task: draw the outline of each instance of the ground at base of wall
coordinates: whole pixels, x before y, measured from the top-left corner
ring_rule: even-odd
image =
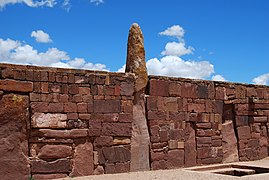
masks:
[[[76,180],[108,180],[115,179],[122,180],[126,179],[131,180],[131,179],[156,180],[163,180],[161,179],[171,180],[175,179],[180,180],[190,179],[197,180],[195,179],[204,180],[209,180],[207,179],[214,180],[232,180],[238,178],[242,179],[263,180],[269,179],[269,173],[253,175],[249,176],[237,177],[218,174],[203,172],[199,172],[191,170],[196,168],[193,167],[191,168],[187,168],[168,170],[144,171],[146,172],[136,172],[117,174],[110,174],[91,176],[84,177],[70,178],[63,178],[58,180],[71,180],[69,179]],[[251,166],[256,166],[260,167],[269,168],[269,157],[266,158],[261,160],[245,162],[229,163],[231,164]],[[216,166],[218,165],[213,165],[209,166],[201,166],[203,167],[207,167]]]

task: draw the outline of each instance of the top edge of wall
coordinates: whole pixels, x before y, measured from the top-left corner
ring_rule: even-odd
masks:
[[[202,83],[208,84],[213,82],[214,84],[222,86],[229,87],[236,85],[240,85],[250,87],[255,87],[268,88],[269,86],[265,85],[260,85],[244,83],[233,82],[225,81],[214,81],[210,80],[194,79],[189,78],[173,77],[165,76],[149,75],[149,80],[154,79],[164,80],[171,81],[177,81],[186,82],[190,82],[195,83],[193,82]]]

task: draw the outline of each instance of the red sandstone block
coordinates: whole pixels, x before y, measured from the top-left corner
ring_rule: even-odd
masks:
[[[105,86],[104,89],[104,95],[109,96],[114,96],[115,94],[115,90],[114,86]]]
[[[165,111],[172,112],[177,112],[178,110],[177,98],[175,97],[165,97],[164,100],[164,107]]]
[[[41,78],[40,76],[41,81],[48,81],[48,72],[46,71],[41,71],[40,74]]]
[[[212,141],[211,137],[196,137],[197,145],[200,146],[198,145],[211,144],[212,142]]]
[[[155,126],[151,126],[150,129],[150,135],[153,136],[159,136],[159,132],[160,128],[158,125],[153,125]]]
[[[182,97],[189,98],[197,98],[197,86],[196,84],[188,83],[183,83],[181,87],[182,87]]]
[[[269,104],[261,103],[257,104],[254,104],[254,109],[258,109],[267,110],[269,109]]]
[[[212,129],[197,129],[197,136],[204,137],[208,137],[215,136],[216,135],[216,131]]]
[[[48,77],[48,81],[51,82],[55,82],[55,73],[53,72],[49,72]]]
[[[48,162],[41,160],[31,160],[31,172],[34,173],[64,173],[64,172],[68,173],[70,168],[71,163],[69,159],[60,159],[55,161],[49,162]]]
[[[73,73],[68,73],[68,83],[73,84],[71,83],[75,83],[75,77]]]
[[[58,84],[51,84],[50,82],[49,86],[50,92],[55,93],[60,93],[61,91],[61,86]]]
[[[14,74],[12,69],[8,68],[4,69],[2,71],[2,77],[5,78],[9,78],[13,79],[14,78]]]
[[[62,84],[61,87],[61,93],[64,94],[68,94],[68,84]]]
[[[215,87],[214,82],[209,82],[208,87],[208,98],[211,99],[215,99]]]
[[[84,120],[90,120],[91,116],[91,114],[81,114],[80,112],[79,117],[79,119]]]
[[[114,95],[116,96],[120,96],[120,85],[116,85],[114,89]]]
[[[167,119],[167,113],[162,111],[148,111],[148,119],[151,120],[163,120]]]
[[[150,154],[150,158],[152,158],[149,160],[154,161],[159,161],[165,159],[167,159],[167,155],[164,154],[164,152],[153,152],[153,150]]]
[[[41,97],[40,99],[40,94],[36,93],[30,93],[30,101],[32,102],[36,102],[40,101]]]
[[[63,103],[49,103],[49,112],[63,112],[63,109],[64,111]]]
[[[109,163],[126,162],[130,161],[131,157],[131,153],[128,147],[129,146],[114,146],[112,147],[106,147],[102,148],[103,154],[105,158],[105,160]]]
[[[221,163],[223,159],[222,157],[212,157],[214,158],[210,158],[202,159],[201,162],[203,164],[212,164]]]
[[[13,71],[14,75],[14,79],[19,80],[25,80],[25,70],[15,70]]]
[[[49,103],[45,102],[32,102],[30,105],[32,113],[39,112],[48,112],[49,107]]]
[[[41,92],[44,93],[49,93],[49,84],[46,82],[41,82]]]
[[[241,85],[237,85],[235,88],[236,93],[235,91],[236,97],[236,98],[243,99],[245,99],[246,95],[246,87]]]
[[[102,126],[102,130],[101,134],[105,136],[125,136],[130,137],[132,134],[132,124],[130,123],[103,123]]]
[[[69,100],[69,95],[67,94],[59,94],[58,99],[59,97],[59,102],[68,102]]]
[[[94,100],[93,107],[95,113],[116,113],[120,112],[121,107],[120,105],[120,101],[118,100]]]
[[[81,84],[88,83],[88,79],[84,76],[75,76],[75,83],[77,84]]]
[[[38,71],[34,70],[36,71],[33,71],[33,80],[36,81],[41,81],[41,75],[40,71],[36,70]]]
[[[121,111],[125,113],[132,113],[133,111],[133,100],[122,100],[121,103]]]
[[[192,112],[194,113],[189,113],[187,117],[186,116],[186,121],[197,122],[199,121],[199,116],[201,116],[197,113]]]
[[[247,90],[247,95],[246,93],[247,97],[257,97],[257,93],[255,88],[253,87],[249,87],[245,90]]]
[[[198,98],[207,99],[208,97],[208,87],[205,85],[198,85]]]
[[[121,122],[132,122],[133,120],[133,114],[129,113],[121,113],[120,112],[118,121]]]
[[[151,111],[157,110],[157,98],[153,96],[149,96],[148,98],[147,96],[147,110],[153,110]]]
[[[249,104],[235,104],[235,111],[236,115],[249,115]]]
[[[197,158],[199,159],[210,158],[211,156],[211,147],[198,147],[197,150]]]
[[[94,148],[96,145],[96,147],[111,146],[113,145],[113,137],[111,136],[99,136],[101,137],[96,137],[94,141]]]
[[[89,123],[89,136],[100,136],[101,134],[102,126],[100,121],[98,122],[99,121],[94,121],[90,120]]]
[[[188,112],[199,112],[197,113],[205,112],[205,104],[201,104],[191,103],[192,104],[188,104]]]
[[[166,168],[167,162],[168,161],[162,160],[158,161],[153,161],[151,164],[151,169],[154,170],[166,169],[167,167]]]
[[[107,75],[95,75],[95,80],[96,84],[100,85],[104,85],[105,84]]]
[[[266,116],[263,116],[259,117],[253,117],[254,122],[257,123],[264,123],[268,122],[268,117]]]
[[[33,81],[33,71],[31,70],[26,70],[26,76],[25,74],[26,78],[25,76],[26,80],[31,81]]]
[[[108,174],[122,173],[126,173],[130,171],[130,163],[128,162],[125,162],[121,163],[114,163],[116,164],[107,163],[105,166],[105,173]]]
[[[41,83],[39,82],[33,82],[33,92],[40,93],[41,91]]]
[[[43,129],[37,129],[39,130],[35,130],[31,131],[31,137],[54,138],[61,138],[65,139],[74,138],[84,138],[88,136],[88,129],[79,129],[65,130],[61,130]]]
[[[67,113],[67,119],[73,120],[77,120],[78,118],[78,114],[76,113]]]
[[[225,87],[216,87],[216,99],[219,100],[225,100],[227,98],[226,95],[226,91]]]
[[[184,139],[185,134],[184,136],[184,130],[182,129],[175,129],[173,130],[169,130],[169,139],[174,140],[178,140],[183,141]]]
[[[223,101],[217,100],[212,102],[213,108],[213,113],[222,114],[223,112]]]
[[[120,87],[120,95],[125,96],[132,96],[134,92],[134,84],[132,83],[125,82],[121,82]]]
[[[5,80],[0,80],[0,90],[8,91],[25,92],[32,92],[33,90],[33,84],[32,82],[22,81],[18,81],[14,80],[4,79]]]
[[[239,140],[247,140],[251,138],[250,127],[248,126],[241,126],[237,128],[237,131]]]
[[[181,84],[174,82],[170,82],[169,85],[169,94],[170,98],[172,96],[179,96],[180,98],[181,94]]]
[[[88,111],[88,104],[86,103],[77,103],[77,112],[82,113],[87,113]]]
[[[212,127],[210,122],[206,122],[208,123],[196,123],[196,127],[199,129],[210,129]]]
[[[79,87],[79,94],[86,95],[90,95],[90,91],[91,91],[89,87]]]
[[[169,152],[168,150],[167,166],[167,168],[171,168],[182,167],[184,164],[184,150],[170,150]]]
[[[151,80],[150,81],[150,95],[155,96],[167,96],[169,95],[168,91],[169,93],[169,85],[168,81],[162,80],[153,79]]]
[[[74,84],[70,84],[72,85],[69,85],[69,93],[72,94],[79,94],[79,89],[78,85]]]
[[[68,112],[66,113],[73,112],[77,112],[77,107],[76,103],[68,102],[69,103],[64,103],[64,112]]]

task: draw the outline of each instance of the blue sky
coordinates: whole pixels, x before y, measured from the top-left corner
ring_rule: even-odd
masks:
[[[203,79],[224,80],[235,82],[269,84],[269,67],[268,63],[269,57],[269,22],[269,0],[157,0],[46,0],[0,0],[0,62],[49,66],[80,68],[117,71],[126,63],[126,48],[128,31],[132,23],[136,22],[140,25],[144,35],[147,65],[150,74]]]

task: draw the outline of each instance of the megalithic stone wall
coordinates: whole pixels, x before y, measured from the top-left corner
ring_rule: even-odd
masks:
[[[126,73],[117,73],[94,71],[27,66],[20,65],[0,64],[0,165],[1,179],[5,180],[16,179],[49,179],[109,173],[118,173],[145,170],[167,169],[208,164],[255,160],[264,158],[268,156],[269,107],[269,87],[245,84],[220,82],[153,76],[147,76],[142,33],[138,25],[134,24],[131,28],[129,37]]]

